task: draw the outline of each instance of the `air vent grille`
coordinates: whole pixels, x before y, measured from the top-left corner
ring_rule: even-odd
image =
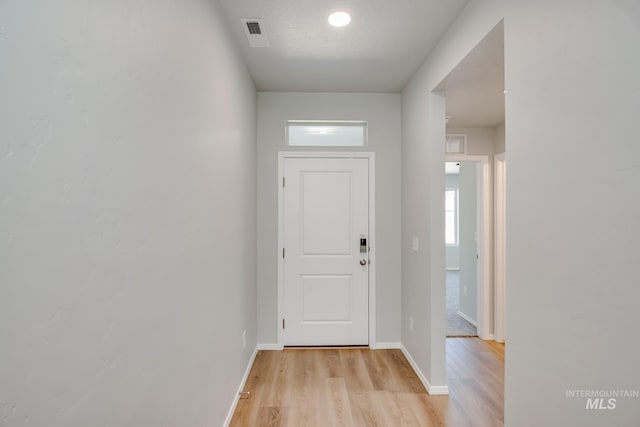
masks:
[[[247,22],[246,24],[250,35],[258,35],[262,34],[261,27],[260,29],[260,24],[257,22]]]
[[[243,29],[248,41],[249,45],[254,48],[265,48],[269,47],[269,43],[264,24],[263,20],[259,18],[242,18],[241,21]]]

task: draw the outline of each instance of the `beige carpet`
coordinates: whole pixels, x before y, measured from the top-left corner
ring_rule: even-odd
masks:
[[[447,304],[446,308],[447,324],[447,337],[466,336],[477,336],[477,328],[456,313],[459,311],[459,271],[446,271],[446,300]]]

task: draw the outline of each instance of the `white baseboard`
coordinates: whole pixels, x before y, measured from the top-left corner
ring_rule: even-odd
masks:
[[[468,316],[462,312],[458,310],[457,313],[460,316],[465,320],[470,323],[477,328],[478,326],[477,321],[476,321],[472,319]]]
[[[401,343],[397,342],[379,342],[374,345],[369,347],[373,350],[398,349],[401,349]]]
[[[278,351],[283,350],[283,348],[279,346],[277,345],[279,344],[268,344],[262,343],[264,344],[257,344],[256,350],[261,351],[259,350],[269,351]]]
[[[448,386],[431,386],[431,387],[428,391],[429,395],[448,395],[449,391]]]
[[[231,407],[226,418],[224,423],[224,427],[228,427],[231,421],[239,400],[240,394],[244,388],[257,354],[258,350],[258,346],[256,346],[246,368],[245,372],[235,396]]]
[[[478,337],[483,340],[486,341],[495,341],[495,335],[493,334],[490,334],[486,335],[479,335]]]
[[[432,386],[426,378],[404,345],[401,344],[401,349],[404,355],[409,362],[414,371],[425,387],[429,395],[448,395],[449,393],[448,386]]]

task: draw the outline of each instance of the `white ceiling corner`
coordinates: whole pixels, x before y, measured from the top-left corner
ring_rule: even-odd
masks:
[[[219,0],[258,90],[264,91],[353,92],[400,92],[404,87],[464,6],[468,0],[346,0],[339,2],[332,0]],[[270,43],[269,48],[254,48],[250,47],[241,24],[241,18],[261,18]],[[353,16],[351,24],[343,28],[332,28],[327,21],[328,15],[337,10],[345,10]]]

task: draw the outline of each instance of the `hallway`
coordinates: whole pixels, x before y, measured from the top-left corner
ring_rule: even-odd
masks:
[[[637,120],[640,115],[640,1],[375,0],[317,1],[199,0],[78,1],[0,0],[0,139],[0,418],[2,426],[93,427],[227,427],[258,350],[281,350],[291,319],[280,300],[284,294],[284,258],[294,256],[278,213],[285,204],[280,156],[371,156],[368,226],[341,222],[351,236],[340,249],[357,256],[349,270],[329,274],[343,285],[343,305],[322,304],[337,323],[352,321],[345,295],[352,290],[353,267],[369,270],[367,345],[383,350],[288,351],[259,354],[251,399],[239,402],[236,426],[257,421],[303,426],[299,419],[356,425],[472,425],[502,424],[502,406],[508,427],[639,427],[640,399],[620,401],[614,410],[591,412],[589,397],[567,398],[567,390],[640,390],[639,345],[621,325],[639,325],[640,155]],[[453,155],[482,160],[482,186],[490,189],[499,155],[504,151],[505,203],[482,197],[485,219],[500,207],[506,229],[478,234],[481,286],[474,293],[462,273],[460,311],[477,324],[480,337],[508,340],[506,375],[502,373],[501,347],[466,338],[446,341],[446,163]],[[366,138],[353,145],[319,145],[313,133],[304,147],[287,137],[287,123],[366,124]],[[465,81],[504,100],[504,123],[496,126],[450,110],[457,91],[468,98]],[[503,85],[481,88],[462,71],[479,62],[483,68],[473,76],[504,74]],[[337,28],[327,22],[335,7],[349,9],[351,26]],[[486,59],[483,40],[499,33],[500,46]],[[447,135],[466,135],[462,145],[447,154]],[[489,261],[493,245],[507,253],[501,267]],[[312,283],[327,271],[301,273]],[[449,391],[449,396],[428,396],[421,386],[435,393]],[[477,114],[489,111],[482,95]],[[320,212],[316,203],[298,211]],[[408,371],[405,354],[421,383]],[[313,256],[327,253],[317,244]],[[309,296],[307,308],[319,301]]]
[[[476,338],[449,338],[447,342],[447,370],[450,396],[429,396],[400,350],[370,350],[366,348],[291,349],[259,352],[244,390],[250,392],[250,398],[239,401],[231,426],[394,426],[398,425],[419,426],[457,426],[491,427],[503,425],[504,345],[483,341]]]

